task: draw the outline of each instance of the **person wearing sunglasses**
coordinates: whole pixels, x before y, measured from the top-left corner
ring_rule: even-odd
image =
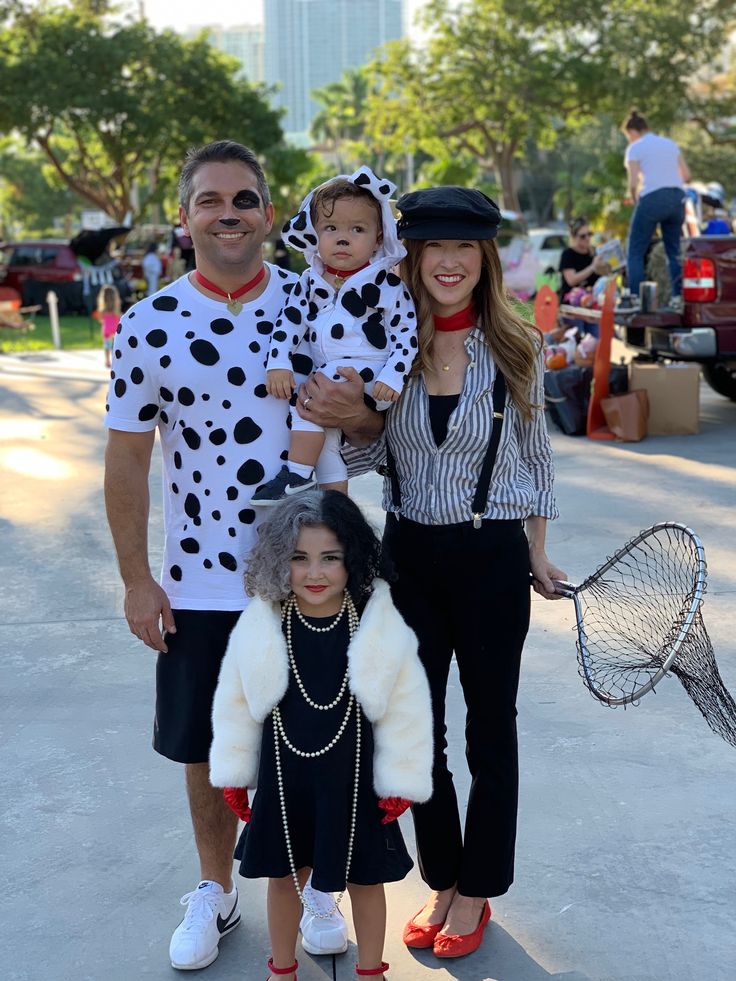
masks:
[[[605,261],[596,255],[591,248],[591,232],[586,218],[580,216],[569,223],[570,244],[561,254],[559,269],[561,277],[560,296],[561,303],[569,291],[576,287],[592,287],[597,280],[608,269]]]

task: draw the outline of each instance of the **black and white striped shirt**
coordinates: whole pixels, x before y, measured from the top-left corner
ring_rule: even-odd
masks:
[[[447,436],[439,447],[435,444],[429,419],[429,399],[422,375],[410,379],[399,401],[387,411],[385,432],[379,441],[366,448],[342,446],[351,477],[374,468],[386,460],[386,439],[390,441],[401,492],[401,515],[418,523],[444,525],[472,520],[472,502],[491,432],[493,415],[492,394],[496,368],[490,348],[480,329],[473,328],[464,344],[470,359],[458,405],[450,415]],[[544,411],[543,356],[540,351],[531,394],[533,417],[526,423],[507,394],[502,432],[484,516],[489,519],[523,519],[532,515],[554,519],[558,514],[553,492],[554,473]],[[393,505],[389,477],[384,480],[383,507],[390,512],[399,510]]]

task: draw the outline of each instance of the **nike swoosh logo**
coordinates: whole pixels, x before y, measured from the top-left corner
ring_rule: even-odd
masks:
[[[221,934],[232,927],[236,925],[240,918],[239,916],[234,922],[230,922],[236,910],[238,903],[237,895],[234,904],[228,916],[224,919],[218,914],[217,919],[217,928]]]

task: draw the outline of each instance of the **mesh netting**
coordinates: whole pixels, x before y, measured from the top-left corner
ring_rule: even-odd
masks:
[[[736,747],[736,704],[722,682],[700,610],[706,583],[706,568],[703,547],[692,531],[678,524],[661,524],[642,533],[625,546],[576,589],[581,618],[578,627],[578,657],[581,675],[594,696],[610,705],[633,703],[650,689],[669,671],[675,674],[712,729]]]

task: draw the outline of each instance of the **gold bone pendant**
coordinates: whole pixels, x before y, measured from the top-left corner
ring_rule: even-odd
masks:
[[[243,304],[237,300],[232,300],[227,303],[227,309],[234,315],[238,315],[243,308]]]

